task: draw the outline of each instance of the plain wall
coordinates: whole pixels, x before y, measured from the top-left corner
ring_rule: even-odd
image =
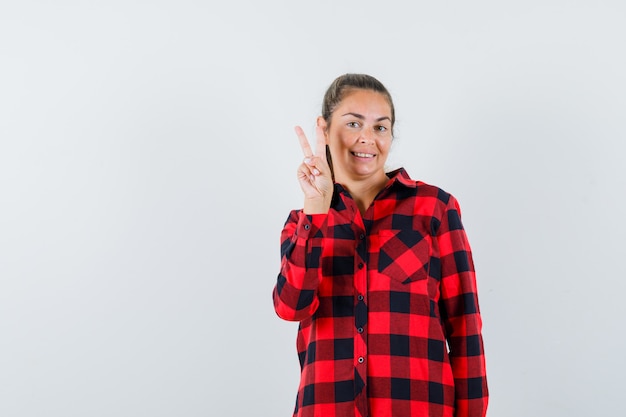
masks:
[[[273,311],[271,293],[279,268],[279,233],[290,209],[303,204],[295,173],[302,155],[292,126],[301,124],[311,137],[326,86],[344,72],[366,72],[380,79],[393,94],[397,112],[396,136],[389,168],[404,166],[413,177],[439,186],[457,196],[474,253],[483,321],[492,417],[580,417],[626,414],[623,399],[626,345],[624,331],[626,276],[626,170],[623,164],[626,135],[626,4],[622,1],[321,1],[305,3],[290,1],[62,1],[3,1],[0,6],[0,410],[2,417],[51,416],[289,416],[293,408],[299,375],[295,343],[297,324],[280,321]]]

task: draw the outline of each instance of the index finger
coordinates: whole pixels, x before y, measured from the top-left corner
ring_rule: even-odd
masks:
[[[300,145],[304,154],[306,158],[313,156],[313,152],[305,135],[303,129],[299,126],[295,126],[295,131],[299,139]]]

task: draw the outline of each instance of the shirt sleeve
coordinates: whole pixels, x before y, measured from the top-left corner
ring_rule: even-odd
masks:
[[[449,353],[455,384],[455,417],[485,417],[488,403],[488,392],[484,351],[482,335],[482,323],[478,302],[476,278],[470,246],[461,222],[460,207],[455,198],[451,195],[443,215],[437,235],[440,251],[441,267],[440,310],[450,351]]]
[[[328,214],[321,214],[307,215],[302,210],[291,212],[281,234],[281,267],[273,293],[274,308],[278,316],[288,321],[300,321],[311,316],[316,310],[319,304],[317,290],[322,277],[321,259],[324,237]]]

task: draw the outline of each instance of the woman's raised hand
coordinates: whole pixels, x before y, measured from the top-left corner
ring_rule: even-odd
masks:
[[[332,197],[333,189],[333,184],[331,172],[326,156],[326,143],[323,129],[319,124],[316,128],[316,134],[317,138],[316,143],[315,154],[312,150],[302,128],[296,125],[295,130],[300,142],[301,147],[305,157],[303,162],[298,168],[297,174],[300,185],[305,197],[304,202],[304,212],[307,214],[316,214],[327,213],[329,209]]]

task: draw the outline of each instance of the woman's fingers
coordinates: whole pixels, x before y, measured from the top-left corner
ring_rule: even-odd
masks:
[[[305,158],[308,158],[314,155],[312,150],[302,128],[299,126],[295,126],[295,131],[298,137],[300,144],[301,147],[304,154]]]
[[[321,173],[319,169],[318,168],[320,160],[320,158],[314,157],[304,158],[304,162],[310,169],[312,174],[317,176]]]
[[[299,139],[300,144],[305,157],[304,160],[304,164],[308,169],[306,175],[309,176],[311,181],[315,181],[314,177],[322,175],[325,171],[326,161],[326,156],[325,139],[323,129],[317,125],[316,132],[317,137],[316,146],[316,150],[314,154],[303,130],[300,126],[295,126],[295,131]]]
[[[302,163],[298,169],[298,179],[300,183],[302,189],[304,193],[307,198],[316,198],[323,197],[324,193],[320,190],[317,178],[319,174],[316,175],[314,172],[315,169],[309,166],[305,163]]]
[[[305,157],[304,162],[307,166],[311,167],[311,173],[316,176],[321,175],[325,170],[324,168],[327,163],[326,158],[326,142],[323,128],[319,124],[316,128],[316,146],[314,154],[308,140],[303,130],[300,126],[295,126],[295,131],[299,139],[300,145]]]
[[[316,156],[320,157],[324,161],[326,161],[326,140],[323,127],[317,124],[316,129]]]
[[[315,176],[312,170],[306,163],[303,163],[299,166],[298,171],[298,176],[299,180],[312,184],[315,182]]]
[[[307,178],[309,178],[311,182],[316,183],[316,178],[325,178],[323,179],[329,178],[329,170],[327,167],[327,162],[321,158],[316,156],[311,156],[313,157],[304,158],[304,160],[298,169],[300,175],[304,176],[305,174]]]
[[[295,126],[295,131],[298,137],[302,150],[304,154],[305,158],[309,158],[315,155],[326,161],[326,141],[324,131],[322,127],[318,125],[316,128],[316,141],[315,154],[313,151],[305,134],[303,130],[300,126]]]
[[[332,178],[326,157],[326,143],[323,129],[319,126],[316,130],[317,137],[314,154],[304,132],[300,126],[296,126],[295,131],[299,139],[300,144],[305,157],[303,161],[298,168],[297,174],[300,185],[305,196],[305,200],[304,209],[306,213],[324,213],[328,212],[333,191],[333,187]]]

